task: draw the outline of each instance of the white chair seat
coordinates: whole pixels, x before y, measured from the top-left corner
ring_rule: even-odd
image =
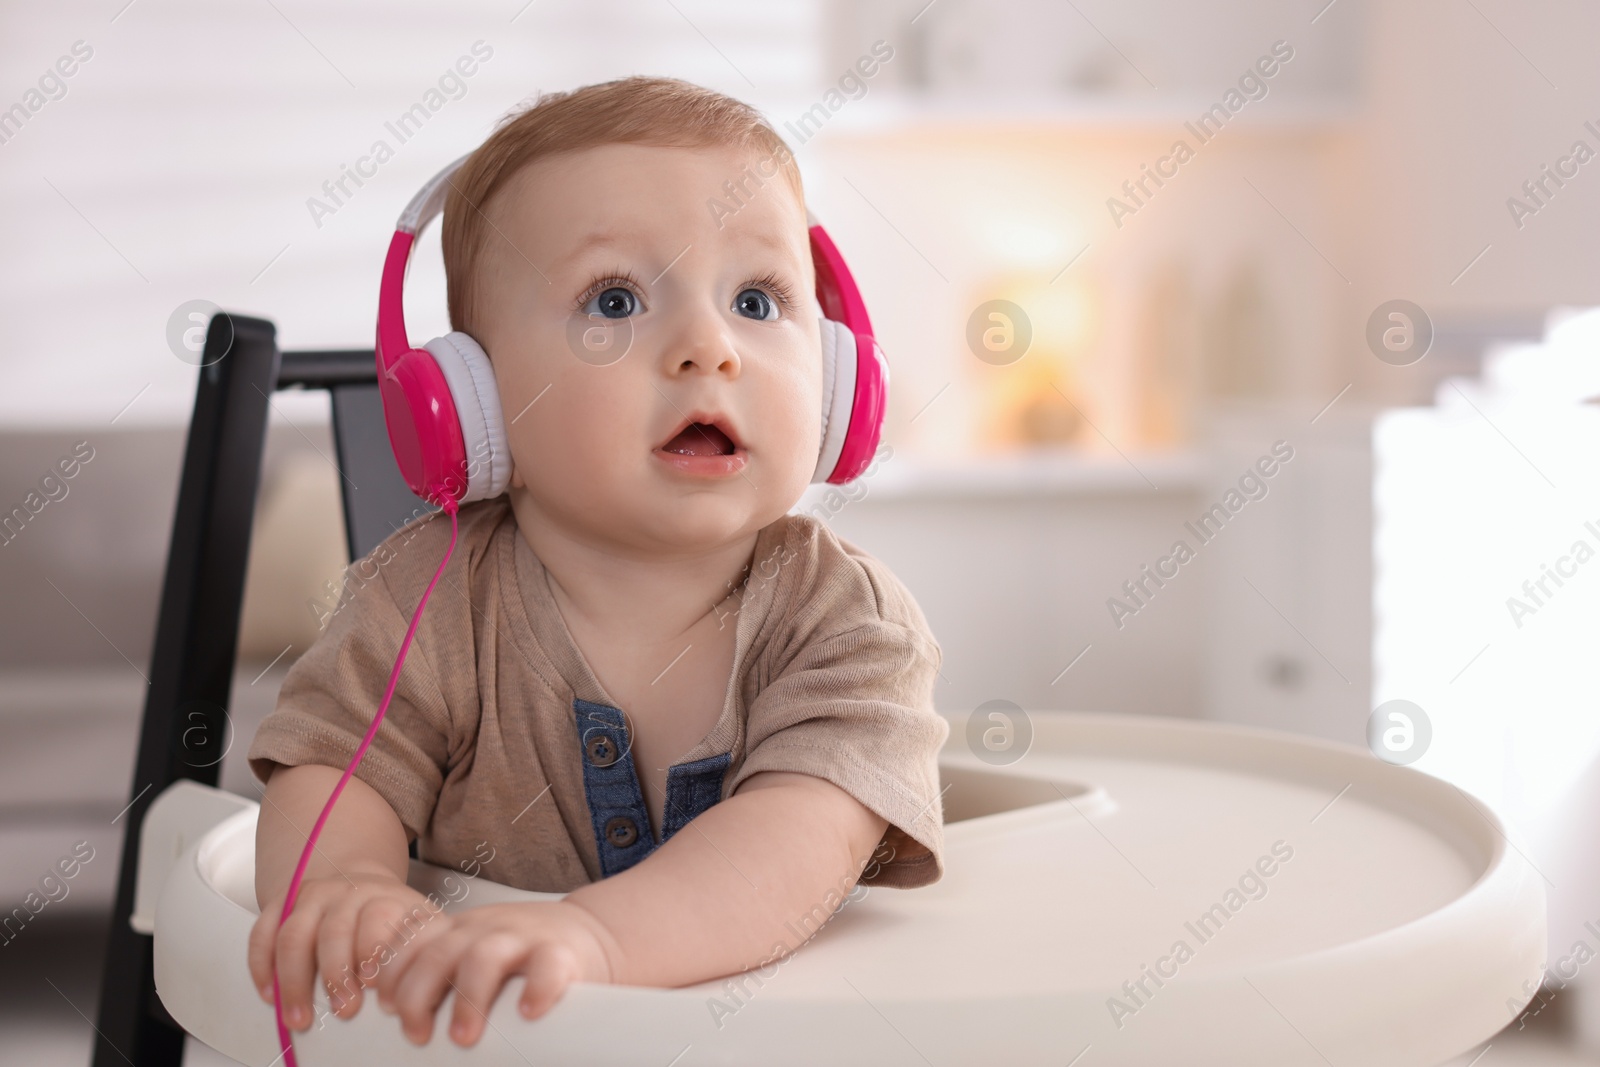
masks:
[[[1105,715],[1034,713],[1032,749],[1012,766],[989,767],[968,753],[960,720],[944,755],[947,874],[937,885],[909,892],[876,888],[848,906],[797,955],[734,995],[721,980],[675,990],[576,985],[546,1018],[531,1024],[516,1015],[513,988],[499,997],[478,1047],[458,1050],[438,1027],[428,1049],[414,1048],[369,997],[357,1019],[333,1019],[295,1039],[301,1064],[702,1065],[1068,1064],[1087,1047],[1082,1067],[1144,1064],[1407,1067],[1439,1063],[1478,1044],[1510,1022],[1540,974],[1546,940],[1543,886],[1489,811],[1449,784],[1340,745],[1218,724]],[[253,898],[254,805],[247,806],[190,843],[161,880],[154,916],[156,986],[170,1014],[199,1040],[244,1063],[267,1065],[278,1055],[271,1008],[256,997],[245,966],[246,936],[258,913]],[[458,906],[538,898],[479,878]],[[431,889],[447,871],[413,862],[412,884]]]

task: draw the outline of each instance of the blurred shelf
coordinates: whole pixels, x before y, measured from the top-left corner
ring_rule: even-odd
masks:
[[[1203,483],[1208,471],[1200,453],[1190,451],[1132,454],[1125,457],[1059,449],[988,455],[960,460],[940,460],[893,457],[879,465],[878,469],[849,487],[811,486],[797,508],[802,511],[831,491],[883,500],[908,500],[942,498],[982,498],[1173,493],[1194,493]]]
[[[1048,130],[1071,133],[1176,133],[1181,136],[1184,122],[1193,122],[1220,100],[1184,95],[1141,97],[1102,95],[1003,97],[885,94],[846,102],[818,131],[845,137],[903,132],[914,133],[992,132],[1001,129]],[[1328,132],[1355,124],[1360,115],[1359,102],[1342,96],[1284,96],[1255,99],[1228,120],[1227,126],[1259,132],[1287,133]],[[797,138],[792,125],[804,109],[773,115],[785,137]]]

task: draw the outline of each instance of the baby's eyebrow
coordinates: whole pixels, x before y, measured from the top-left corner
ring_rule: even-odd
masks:
[[[747,235],[751,242],[764,246],[776,252],[785,253],[793,251],[795,246],[781,234],[769,231],[754,231]]]
[[[560,270],[597,249],[628,243],[630,234],[614,230],[598,230],[579,237],[572,251],[558,259],[551,267],[552,272]],[[785,254],[795,251],[795,246],[781,234],[769,231],[757,230],[741,234],[739,238],[764,247],[775,252]]]
[[[606,247],[624,243],[627,235],[614,231],[597,231],[580,237],[571,252],[557,260],[552,269],[558,269],[568,266],[572,261],[581,257],[596,247]]]

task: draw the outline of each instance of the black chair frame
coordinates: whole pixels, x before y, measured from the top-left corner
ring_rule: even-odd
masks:
[[[181,778],[216,787],[230,729],[228,716],[247,564],[272,395],[279,389],[322,388],[330,391],[350,559],[361,558],[400,523],[428,507],[407,491],[383,436],[381,450],[370,438],[382,425],[373,350],[279,351],[271,321],[220,312],[209,323],[183,462],[128,809],[123,814],[123,846],[101,988],[92,1067],[180,1067],[186,1035],[163,1007],[153,983],[153,938],[131,928],[143,817],[153,799]],[[365,426],[371,447],[353,448],[340,426]],[[357,494],[349,472],[359,465],[369,489]]]

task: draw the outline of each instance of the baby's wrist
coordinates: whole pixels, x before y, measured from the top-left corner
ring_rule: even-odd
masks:
[[[394,869],[380,861],[370,860],[361,860],[344,864],[344,869],[335,876],[345,881],[347,876],[351,878],[364,878],[376,881],[392,882],[398,885],[406,885],[405,879],[396,873]]]
[[[573,920],[574,929],[581,933],[573,947],[578,952],[581,971],[580,980],[606,984],[614,983],[621,972],[622,948],[612,933],[596,915],[569,896],[555,905],[568,911]]]

